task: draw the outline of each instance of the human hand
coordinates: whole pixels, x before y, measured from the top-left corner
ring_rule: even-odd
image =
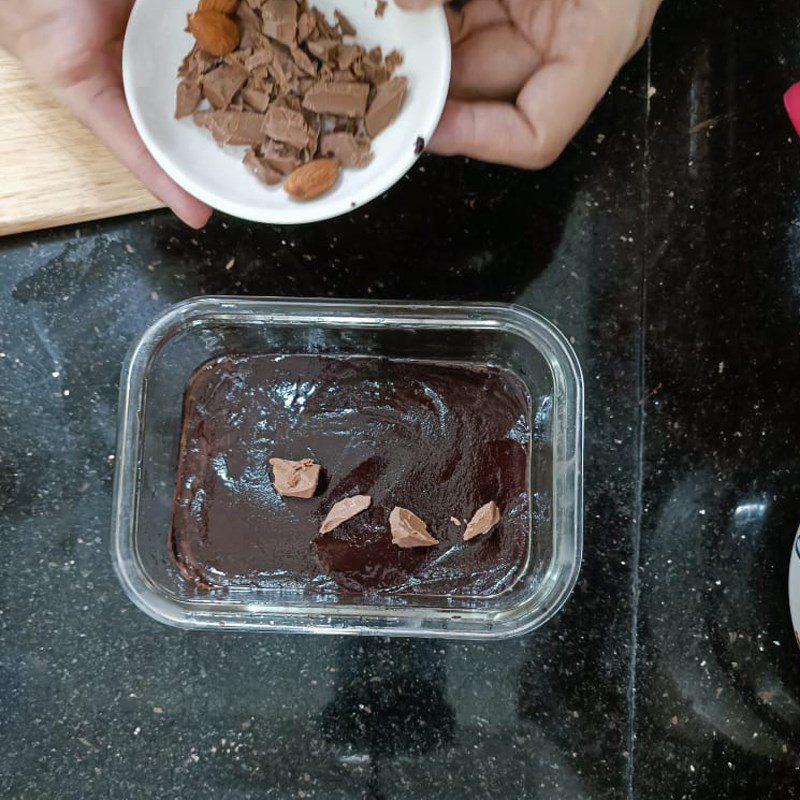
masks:
[[[89,127],[130,170],[137,175],[146,187],[188,225],[199,229],[206,223],[211,213],[210,208],[183,190],[160,168],[146,149],[135,128],[126,104],[122,83],[122,43],[133,0],[0,0],[0,44],[18,58],[38,82],[47,88],[80,120]]]
[[[469,0],[460,12],[447,6],[453,49],[453,67],[449,99],[438,128],[427,149],[445,155],[460,155],[527,168],[541,168],[553,162],[587,119],[620,68],[644,43],[661,0]],[[396,0],[405,9],[420,9],[441,0]]]

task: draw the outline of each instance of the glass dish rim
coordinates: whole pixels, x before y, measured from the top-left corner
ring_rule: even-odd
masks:
[[[558,612],[574,589],[580,568],[583,546],[583,458],[584,386],[581,368],[573,347],[557,327],[542,315],[520,305],[496,302],[427,301],[384,301],[267,297],[206,296],[187,299],[165,309],[131,345],[122,366],[119,395],[117,447],[110,545],[114,569],[126,595],[140,610],[162,623],[185,629],[295,632],[299,633],[429,637],[480,640],[505,639],[521,635],[543,625]],[[404,609],[396,620],[376,609],[372,614],[367,606],[282,607],[278,605],[251,605],[243,612],[241,605],[213,600],[214,612],[185,611],[179,602],[160,593],[137,564],[135,529],[142,425],[140,415],[150,365],[173,331],[183,330],[186,323],[202,324],[211,320],[295,324],[334,324],[340,327],[407,328],[420,324],[432,329],[455,326],[473,330],[503,328],[527,340],[545,359],[555,384],[559,377],[553,370],[559,367],[568,395],[562,410],[570,440],[566,460],[558,461],[565,453],[554,453],[554,465],[562,462],[571,502],[558,504],[563,521],[553,514],[554,539],[557,524],[566,525],[571,562],[550,602],[536,611],[485,629],[477,625],[453,627],[453,611],[423,606]],[[461,610],[458,620],[470,614]]]

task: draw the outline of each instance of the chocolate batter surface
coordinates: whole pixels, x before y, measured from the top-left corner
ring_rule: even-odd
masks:
[[[419,594],[488,597],[511,587],[527,559],[531,526],[529,487],[531,402],[523,383],[512,373],[493,368],[363,357],[277,356],[227,356],[200,367],[187,385],[171,538],[172,552],[184,578],[200,585],[284,587],[316,592]],[[317,492],[312,499],[283,498],[273,489],[269,458],[312,459],[324,468]],[[439,546],[404,551],[392,544],[388,516],[396,504],[409,509],[425,520]],[[372,496],[371,508],[325,535],[317,533],[332,504],[357,493]],[[466,520],[487,501],[496,500],[503,518],[491,533],[463,543],[464,525],[456,526],[450,517]]]

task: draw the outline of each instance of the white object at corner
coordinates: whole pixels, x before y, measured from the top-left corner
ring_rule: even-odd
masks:
[[[399,118],[373,142],[374,160],[365,168],[344,170],[336,187],[327,195],[304,203],[290,198],[281,187],[266,187],[241,163],[246,147],[219,147],[208,131],[195,125],[191,117],[179,120],[174,119],[177,68],[195,41],[186,29],[186,15],[194,10],[198,0],[137,0],[131,14],[124,42],[123,76],[127,101],[137,130],[156,161],[180,186],[215,209],[251,221],[279,224],[307,223],[332,218],[358,208],[386,191],[412,167],[418,157],[415,146],[419,136],[427,143],[436,128],[446,100],[450,77],[450,38],[444,11],[440,6],[421,12],[404,12],[391,2],[382,18],[375,17],[376,0],[350,0],[344,10],[358,32],[357,41],[370,48],[379,44],[385,53],[397,48],[405,58],[397,74],[409,77],[409,92]],[[340,0],[310,0],[332,20]]]
[[[792,620],[796,641],[800,648],[800,529],[793,543],[789,573],[789,600]]]

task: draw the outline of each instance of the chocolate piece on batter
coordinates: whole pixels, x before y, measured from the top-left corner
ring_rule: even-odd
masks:
[[[307,458],[300,461],[294,461],[277,458],[273,458],[268,461],[273,468],[275,488],[281,496],[308,499],[314,496],[320,476],[321,466]]]
[[[327,515],[320,528],[320,534],[324,534],[333,530],[345,522],[366,510],[371,505],[371,497],[366,495],[358,495],[346,498],[340,501],[333,506]]]
[[[438,545],[440,541],[431,536],[424,521],[407,509],[395,507],[390,515],[390,524],[393,544],[405,549],[420,547],[428,547]]]
[[[499,509],[495,501],[491,501],[477,510],[467,525],[466,529],[463,536],[463,541],[468,541],[476,537],[487,533],[493,529],[499,522],[501,517]]]

